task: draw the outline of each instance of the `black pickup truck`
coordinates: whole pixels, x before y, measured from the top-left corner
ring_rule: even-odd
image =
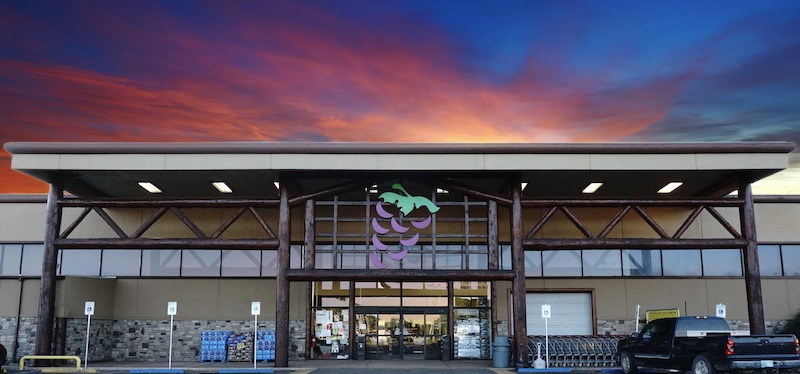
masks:
[[[674,370],[685,372],[690,370],[697,374],[713,374],[717,372],[741,372],[786,373],[800,366],[800,348],[797,338],[792,334],[769,335],[747,335],[732,331],[724,319],[716,317],[679,317],[654,320],[647,324],[640,333],[635,333],[619,342],[617,349],[617,356],[624,374],[636,374],[639,367]]]

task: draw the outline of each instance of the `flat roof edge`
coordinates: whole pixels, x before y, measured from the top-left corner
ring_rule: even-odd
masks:
[[[231,154],[390,154],[398,153],[413,154],[665,154],[692,153],[789,153],[795,150],[797,144],[790,142],[775,142],[682,143],[678,142],[662,143],[359,143],[300,142],[149,142],[5,142],[3,149],[12,154],[216,154],[220,153]]]

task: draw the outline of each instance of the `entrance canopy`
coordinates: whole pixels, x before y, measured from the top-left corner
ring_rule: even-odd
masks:
[[[582,192],[591,182],[604,183],[591,197],[602,198],[658,196],[657,191],[670,182],[683,182],[669,197],[714,197],[723,196],[737,189],[741,182],[754,182],[788,167],[788,155],[796,144],[787,142],[730,143],[627,143],[605,144],[464,144],[406,143],[282,143],[260,142],[210,143],[43,143],[11,142],[3,147],[13,155],[12,168],[49,183],[56,175],[64,177],[66,191],[78,197],[140,198],[153,196],[139,186],[139,182],[149,182],[161,189],[160,198],[213,198],[221,195],[210,183],[223,181],[233,190],[225,197],[275,198],[278,193],[277,183],[282,172],[295,172],[296,193],[305,194],[328,188],[341,182],[384,175],[401,178],[404,173],[446,179],[454,186],[468,185],[479,191],[492,194],[507,191],[503,176],[514,172],[526,186],[522,198],[567,198],[588,196]]]

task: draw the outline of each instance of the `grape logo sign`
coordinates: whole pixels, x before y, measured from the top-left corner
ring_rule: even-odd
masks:
[[[386,210],[383,205],[396,207],[403,216],[407,216],[416,210],[425,208],[428,213],[426,217],[420,220],[410,220],[411,226],[419,230],[427,228],[431,223],[433,214],[441,209],[428,199],[422,196],[411,196],[400,183],[394,183],[391,188],[400,192],[385,192],[378,196],[378,201],[375,208],[378,216],[384,220],[389,220],[390,228],[385,228],[376,216],[372,220],[372,227],[375,232],[372,237],[373,250],[370,257],[372,263],[376,268],[384,269],[388,266],[381,261],[380,252],[385,252],[390,259],[400,262],[408,252],[407,248],[416,244],[419,239],[419,232],[408,238],[402,238],[412,227],[403,226],[394,214]],[[400,234],[399,246],[391,245],[384,242],[388,238],[384,237],[391,231]]]

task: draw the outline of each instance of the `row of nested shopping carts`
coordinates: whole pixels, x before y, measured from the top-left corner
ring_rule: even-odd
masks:
[[[549,367],[609,367],[618,365],[615,354],[618,342],[626,336],[618,335],[595,335],[591,336],[548,336],[548,350],[545,345],[545,336],[528,336],[528,362],[532,364],[537,357],[537,348],[540,344],[541,359],[545,360],[545,356],[549,357]]]

